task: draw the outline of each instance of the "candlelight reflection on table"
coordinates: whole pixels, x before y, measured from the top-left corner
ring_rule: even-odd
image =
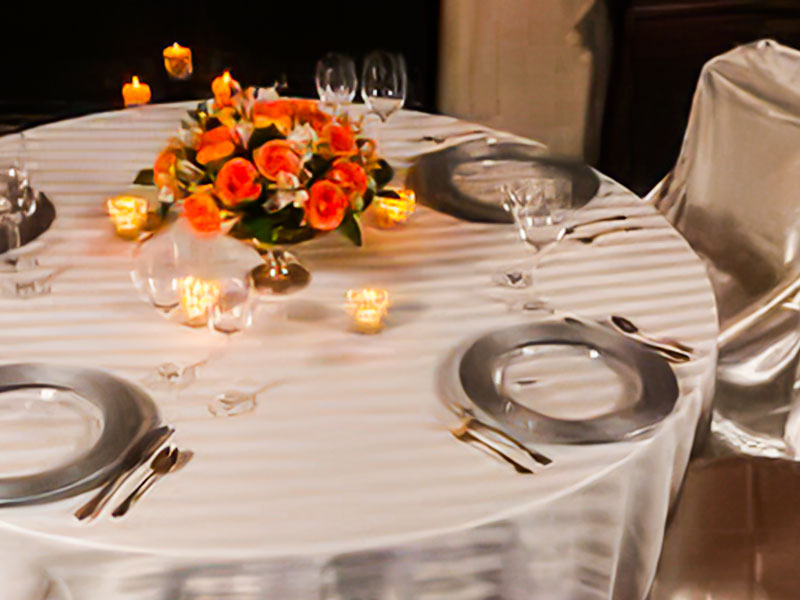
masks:
[[[347,291],[346,296],[348,312],[352,315],[354,327],[361,333],[376,333],[383,328],[383,320],[388,312],[389,300],[389,292],[382,289],[364,288],[359,290],[352,289]]]

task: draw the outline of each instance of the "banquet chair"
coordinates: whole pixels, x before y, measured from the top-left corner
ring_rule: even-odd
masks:
[[[800,307],[797,303],[800,278],[800,52],[768,39],[733,49],[707,62],[702,71],[695,93],[681,152],[673,170],[645,197],[669,219],[706,263],[717,301],[719,323],[717,384],[711,428],[712,447],[769,457],[795,458],[800,436],[800,407],[789,420],[800,347]]]

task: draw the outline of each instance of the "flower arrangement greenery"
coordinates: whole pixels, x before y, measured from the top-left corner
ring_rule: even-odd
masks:
[[[275,88],[242,90],[238,82],[226,72],[212,82],[213,99],[201,103],[182,121],[179,133],[158,156],[152,169],[140,171],[134,183],[157,185],[163,215],[175,208],[180,209],[196,231],[206,234],[221,232],[267,245],[298,243],[323,232],[338,230],[357,245],[363,244],[359,217],[394,175],[389,164],[378,156],[375,141],[363,136],[362,123],[341,114],[336,116],[322,110],[314,100],[281,98]]]

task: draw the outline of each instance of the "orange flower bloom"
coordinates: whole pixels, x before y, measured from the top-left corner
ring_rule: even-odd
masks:
[[[335,162],[327,175],[327,179],[335,183],[345,191],[352,200],[355,197],[363,195],[367,188],[368,184],[367,176],[363,168],[356,163],[341,159]]]
[[[173,147],[166,147],[157,157],[153,167],[154,177],[154,182],[157,188],[161,188],[166,187],[175,192],[177,188],[176,173],[176,167],[177,157]]]
[[[205,165],[210,162],[224,158],[230,155],[235,151],[236,145],[236,140],[235,136],[231,130],[224,126],[219,126],[206,132],[202,135],[196,159],[200,164]]]
[[[283,135],[287,135],[292,130],[294,115],[294,107],[292,102],[288,100],[273,100],[269,101],[257,101],[253,108],[253,123],[256,128],[265,128],[274,125]]]
[[[190,223],[196,231],[204,233],[214,233],[219,231],[221,227],[221,214],[214,198],[211,193],[211,185],[200,188],[184,200],[184,213]]]
[[[296,122],[300,124],[309,123],[318,134],[332,121],[332,117],[328,114],[320,110],[316,102],[312,100],[301,100],[294,100],[295,116]]]
[[[358,150],[352,130],[348,127],[331,123],[322,129],[320,142],[328,145],[331,153],[337,156],[349,156],[355,154]]]
[[[311,187],[309,200],[306,204],[306,217],[313,228],[318,230],[327,231],[335,229],[341,224],[349,203],[347,196],[341,188],[330,181],[322,180],[317,182]]]
[[[294,152],[292,144],[285,140],[271,140],[262,145],[253,152],[253,159],[260,173],[266,178],[273,181],[277,180],[279,173],[284,172],[296,176],[300,173],[302,166],[300,157]]]
[[[262,187],[258,180],[258,172],[251,162],[243,158],[234,158],[226,163],[219,172],[215,184],[216,196],[226,205],[231,207],[243,202],[255,200],[261,195]]]
[[[238,94],[241,90],[240,84],[230,76],[230,72],[226,70],[223,74],[212,81],[212,90],[214,95],[216,106],[220,109],[227,106],[232,106],[233,102],[233,97]]]

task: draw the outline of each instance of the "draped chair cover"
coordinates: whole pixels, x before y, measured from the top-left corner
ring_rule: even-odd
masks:
[[[713,427],[716,436],[745,452],[770,456],[793,455],[793,418],[788,426],[786,444],[782,438],[791,399],[800,342],[800,313],[794,302],[800,288],[800,57],[798,51],[767,39],[737,48],[713,59],[704,66],[697,86],[682,149],[674,169],[647,197],[678,229],[707,264],[717,300],[720,323],[718,378]]]

